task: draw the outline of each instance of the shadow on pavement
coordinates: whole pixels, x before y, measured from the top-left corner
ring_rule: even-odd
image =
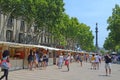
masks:
[[[70,72],[67,70],[63,70],[65,71],[60,71],[63,72]]]
[[[100,75],[98,76],[105,77],[110,77],[110,75]]]

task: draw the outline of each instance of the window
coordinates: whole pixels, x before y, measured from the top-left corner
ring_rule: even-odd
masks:
[[[9,30],[7,30],[6,33],[6,41],[11,42],[12,42],[13,32]]]
[[[47,37],[46,36],[44,37],[45,39],[44,43],[47,43]]]
[[[27,42],[25,43],[29,43],[27,44],[31,43],[31,39],[32,39],[31,35],[28,35],[27,38]]]
[[[8,28],[12,28],[13,26],[13,20],[11,16],[8,20],[7,25]]]
[[[34,27],[34,31],[35,33],[38,29],[36,24]]]
[[[25,29],[25,22],[23,21],[21,21],[20,31],[24,31]]]
[[[35,36],[33,36],[33,40],[31,40],[33,44],[38,44],[37,37]]]
[[[19,33],[19,43],[24,43],[24,39],[25,35],[23,33]]]

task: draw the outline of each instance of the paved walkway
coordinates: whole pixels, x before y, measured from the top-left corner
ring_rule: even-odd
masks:
[[[76,63],[72,63],[70,67],[70,71],[69,72],[65,71],[67,70],[66,66],[63,67],[63,69],[58,69],[55,65],[53,66],[48,66],[46,70],[36,69],[38,70],[31,71],[27,70],[27,69],[15,71],[10,71],[9,74],[9,80],[119,80],[120,76],[120,64],[112,64],[112,72],[111,76],[105,76],[104,63],[102,63],[99,70],[91,70],[90,67],[90,63],[83,63],[83,67],[80,67],[80,64]],[[2,72],[0,72],[0,77],[2,74]]]

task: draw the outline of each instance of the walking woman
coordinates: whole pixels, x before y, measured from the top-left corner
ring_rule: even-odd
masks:
[[[34,55],[33,57],[33,52],[34,51],[30,50],[30,53],[28,57],[28,61],[29,69],[32,70],[33,65],[33,61]]]
[[[95,54],[92,54],[90,61],[91,61],[91,69],[96,69],[95,66]]]
[[[65,60],[65,64],[67,67],[67,68],[69,72],[69,67],[70,59],[70,55],[69,52]]]
[[[8,74],[10,66],[9,61],[9,52],[10,51],[6,50],[3,52],[1,65],[2,70],[4,73],[0,78],[0,80],[2,80],[5,76],[5,80],[8,80]]]

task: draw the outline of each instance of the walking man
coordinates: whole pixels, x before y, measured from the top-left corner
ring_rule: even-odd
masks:
[[[104,56],[105,60],[105,64],[106,76],[108,75],[108,71],[110,76],[111,72],[111,60],[112,62],[110,55],[108,54],[106,54],[105,58]]]

